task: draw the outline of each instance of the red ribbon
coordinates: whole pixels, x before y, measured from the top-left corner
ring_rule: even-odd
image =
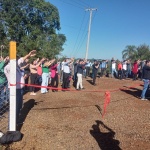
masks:
[[[103,110],[102,118],[103,118],[106,112],[107,107],[110,102],[110,92],[108,90],[106,93],[105,91],[105,95],[104,108],[104,112]]]
[[[10,84],[10,86],[16,86],[16,84]]]

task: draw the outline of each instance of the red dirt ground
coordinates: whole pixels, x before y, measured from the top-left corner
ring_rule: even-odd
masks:
[[[13,144],[11,149],[18,150],[100,150],[148,150],[150,147],[150,101],[141,101],[138,97],[141,93],[142,86],[137,86],[143,82],[139,81],[125,80],[120,80],[109,78],[103,78],[97,79],[97,86],[93,86],[86,80],[91,80],[90,78],[84,79],[83,84],[86,89],[83,91],[71,91],[61,92],[63,91],[55,92],[50,91],[46,94],[40,94],[40,92],[37,93],[37,96],[30,96],[28,92],[24,97],[24,106],[22,112],[21,118],[25,123],[21,126],[17,126],[24,135],[22,141],[17,143]],[[111,93],[111,101],[107,108],[107,111],[103,119],[102,117],[104,100],[104,92],[94,92],[96,90],[107,90],[118,89],[121,88],[125,88]],[[136,86],[135,88],[128,89],[129,86]],[[93,92],[86,92],[91,89]],[[71,89],[75,89],[72,86]]]

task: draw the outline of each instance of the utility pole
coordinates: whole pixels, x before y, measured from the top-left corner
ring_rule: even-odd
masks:
[[[90,9],[85,9],[86,11],[90,11],[90,17],[88,31],[88,36],[86,50],[86,54],[85,58],[87,61],[88,55],[89,46],[90,36],[91,22],[92,20],[92,12],[98,9],[96,8],[88,8]]]

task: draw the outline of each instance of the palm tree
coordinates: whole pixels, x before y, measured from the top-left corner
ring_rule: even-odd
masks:
[[[125,59],[129,59],[133,58],[136,54],[137,53],[136,46],[132,45],[127,45],[126,47],[122,52],[122,57],[125,61]]]

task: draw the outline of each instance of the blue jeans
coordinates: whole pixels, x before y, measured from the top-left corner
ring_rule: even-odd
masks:
[[[149,84],[150,80],[146,79],[143,79],[144,83],[143,92],[142,90],[141,98],[145,98],[145,95],[149,86]]]
[[[111,71],[112,77],[114,77],[114,73],[115,73],[117,77],[117,73],[116,69],[113,69],[112,67],[112,73]]]
[[[127,79],[130,75],[131,77],[131,70],[129,69],[127,69]]]
[[[50,73],[42,73],[42,85],[40,86],[48,86],[49,74]],[[41,93],[46,93],[47,92],[47,88],[41,88]]]

